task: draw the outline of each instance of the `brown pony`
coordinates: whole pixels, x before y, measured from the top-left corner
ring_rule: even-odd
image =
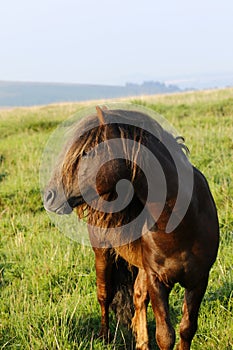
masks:
[[[215,205],[206,180],[200,171],[191,165],[183,150],[184,145],[166,131],[153,119],[138,111],[112,110],[97,108],[97,114],[84,118],[78,125],[73,138],[66,147],[60,162],[60,167],[55,169],[44,195],[44,205],[47,210],[61,214],[69,214],[75,207],[80,218],[86,216],[90,239],[95,255],[98,300],[101,308],[101,325],[100,336],[109,339],[109,308],[111,303],[119,315],[122,310],[126,317],[131,317],[128,300],[132,297],[134,306],[134,315],[132,319],[132,326],[136,339],[136,348],[143,350],[149,349],[149,344],[146,315],[148,302],[151,301],[156,323],[156,339],[160,350],[173,349],[175,342],[175,332],[170,321],[168,300],[170,291],[177,282],[186,289],[183,306],[183,314],[180,326],[180,340],[177,346],[178,350],[188,350],[196,330],[199,308],[207,286],[210,269],[216,258],[219,239],[219,228]],[[123,179],[126,185],[120,195],[116,187]],[[153,166],[150,156],[156,156],[157,163]],[[182,204],[185,200],[189,202],[184,211]],[[191,173],[192,179],[190,183],[187,179]],[[164,196],[164,182],[167,190]]]

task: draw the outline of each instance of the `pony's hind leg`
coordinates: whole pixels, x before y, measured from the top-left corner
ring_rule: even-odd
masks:
[[[135,313],[132,322],[132,326],[136,339],[136,349],[141,350],[145,350],[149,349],[148,341],[149,342],[148,336],[147,323],[147,307],[149,299],[148,295],[147,286],[147,279],[146,272],[140,268],[134,285],[134,295],[133,300],[134,298]]]
[[[113,296],[111,284],[111,275],[113,259],[111,255],[110,249],[94,248],[95,256],[96,277],[97,291],[97,295],[98,299],[101,309],[101,327],[99,337],[103,337],[106,341],[110,341],[109,326],[109,306],[112,302]]]
[[[182,319],[180,325],[180,340],[177,346],[176,350],[190,350],[191,343],[197,329],[197,325],[198,315],[199,310],[202,299],[205,293],[208,281],[208,277],[199,282],[195,288],[190,290],[186,289],[185,294],[183,306],[183,314]]]
[[[147,278],[149,295],[150,297],[152,306],[156,321],[156,340],[160,350],[172,350],[174,346],[175,342],[175,332],[170,320],[169,313],[169,307],[168,303],[169,295],[171,289],[161,282],[153,272],[147,270]]]

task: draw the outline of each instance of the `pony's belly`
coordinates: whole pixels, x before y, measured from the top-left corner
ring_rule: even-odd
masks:
[[[118,247],[115,248],[116,253],[118,254],[130,264],[135,266],[139,268],[143,268],[142,259],[141,239],[139,239],[135,241],[126,245],[125,245]]]

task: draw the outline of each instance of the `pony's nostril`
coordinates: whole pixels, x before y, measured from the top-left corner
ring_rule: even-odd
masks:
[[[46,197],[46,203],[50,204],[51,205],[55,198],[55,191],[53,190],[48,190]]]

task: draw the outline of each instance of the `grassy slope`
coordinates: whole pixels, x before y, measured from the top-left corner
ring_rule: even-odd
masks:
[[[51,223],[42,206],[38,181],[38,171],[41,154],[51,131],[62,121],[80,109],[80,104],[67,104],[35,108],[7,110],[0,111],[0,290],[1,294],[0,305],[0,349],[101,349],[105,348],[114,349],[124,348],[124,342],[130,342],[130,335],[116,326],[114,317],[111,322],[112,331],[115,336],[112,346],[105,346],[98,340],[94,340],[94,334],[98,333],[99,321],[99,307],[96,300],[95,277],[93,255],[91,248],[81,246],[61,234]],[[192,349],[233,349],[232,303],[232,271],[233,193],[232,178],[233,168],[232,164],[233,142],[232,136],[233,116],[233,89],[151,97],[146,97],[135,102],[148,105],[167,118],[185,138],[190,149],[192,162],[203,171],[208,180],[218,207],[221,231],[221,243],[218,258],[211,272],[208,290],[202,305],[199,321],[199,329],[193,343]],[[171,296],[170,302],[173,321],[176,327],[181,315],[182,289],[176,286]],[[149,322],[150,334],[154,332],[153,315],[149,306]]]

